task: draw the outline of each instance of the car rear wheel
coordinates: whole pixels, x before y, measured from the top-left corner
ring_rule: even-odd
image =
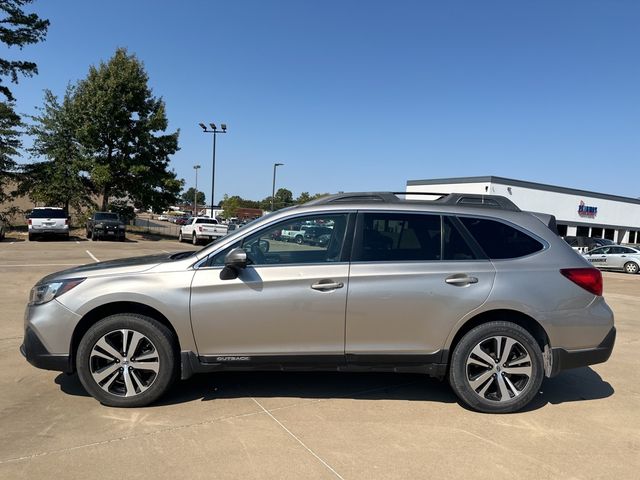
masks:
[[[303,237],[300,235],[299,235],[295,237],[295,242],[298,244],[302,244],[303,242]]]
[[[180,231],[178,236],[178,240],[179,242],[183,242],[183,236],[181,231]]]
[[[479,326],[466,333],[456,347],[451,358],[449,381],[455,393],[465,405],[477,411],[489,413],[508,413],[520,410],[532,400],[538,392],[543,379],[543,365],[541,349],[530,333],[523,328],[510,322],[494,321]]]
[[[192,244],[194,245],[198,245],[198,240],[196,235],[195,232],[192,236]]]
[[[632,274],[636,274],[638,273],[640,269],[638,265],[634,262],[627,262],[624,266],[624,271],[627,273]]]
[[[178,376],[179,367],[178,350],[175,339],[169,329],[160,323],[146,316],[134,314],[118,314],[106,318],[93,325],[81,339],[76,356],[76,366],[80,380],[87,392],[103,404],[116,407],[140,407],[152,403],[165,393]]]

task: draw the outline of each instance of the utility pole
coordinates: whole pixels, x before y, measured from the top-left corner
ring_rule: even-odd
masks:
[[[271,210],[273,213],[275,204],[274,202],[275,198],[275,194],[276,174],[276,170],[278,166],[282,166],[285,164],[281,163],[274,163],[273,170],[273,180],[272,187],[271,206]]]
[[[209,133],[213,134],[213,143],[212,166],[212,174],[211,197],[211,218],[215,217],[213,210],[215,204],[214,195],[215,173],[216,151],[216,140],[217,134],[227,133],[227,125],[223,123],[220,124],[221,130],[218,130],[216,125],[213,123],[209,123],[210,130],[204,123],[199,123],[199,126],[203,129],[203,133]]]
[[[198,164],[193,167],[195,171],[195,183],[194,204],[194,215],[192,216],[196,216],[198,215],[197,206],[198,184],[198,171],[201,167],[202,166]]]

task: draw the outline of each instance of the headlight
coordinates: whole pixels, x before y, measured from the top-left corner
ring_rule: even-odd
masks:
[[[52,282],[47,283],[33,287],[30,293],[29,304],[34,305],[40,305],[48,302],[72,289],[84,281],[84,277],[79,279],[71,279]]]

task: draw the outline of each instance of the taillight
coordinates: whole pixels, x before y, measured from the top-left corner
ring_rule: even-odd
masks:
[[[65,220],[65,225],[69,225],[69,220],[67,217]]]
[[[198,231],[201,232],[202,232],[202,227],[200,227],[202,226],[198,227]]]
[[[603,281],[601,271],[595,268],[566,268],[559,271],[567,278],[579,286],[593,294],[599,296],[601,296],[603,292]]]
[[[32,225],[32,219],[28,219],[28,225]]]

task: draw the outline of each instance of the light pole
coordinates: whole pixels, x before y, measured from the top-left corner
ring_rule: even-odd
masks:
[[[209,123],[210,129],[203,123],[199,123],[199,125],[203,130],[204,133],[213,133],[213,144],[212,167],[212,175],[211,198],[211,217],[214,218],[215,216],[213,212],[214,204],[214,193],[215,171],[216,149],[216,140],[217,134],[226,133],[227,127],[224,123],[220,124],[221,130],[218,130],[216,125],[213,123]]]
[[[274,163],[273,170],[273,180],[272,187],[271,208],[272,213],[274,210],[275,190],[276,178],[276,170],[278,166],[282,166],[285,164],[281,163]]]
[[[194,216],[198,216],[197,209],[197,205],[198,185],[198,170],[202,167],[198,164],[193,166],[193,167],[195,171],[195,183],[194,204]]]

